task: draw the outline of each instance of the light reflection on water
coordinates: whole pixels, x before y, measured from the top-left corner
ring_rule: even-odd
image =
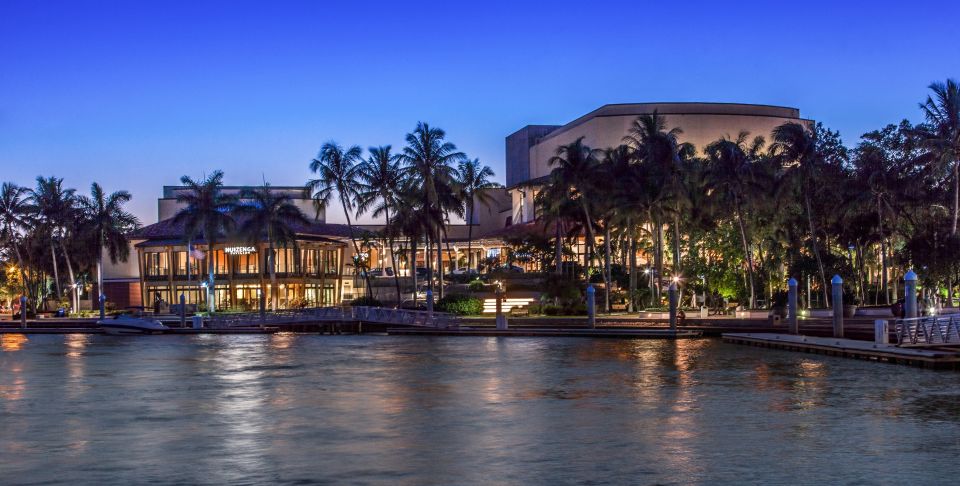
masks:
[[[322,481],[393,484],[546,483],[766,483],[935,482],[951,480],[960,470],[960,395],[957,374],[729,345],[713,340],[666,341],[515,338],[422,338],[277,334],[272,336],[168,336],[146,337],[3,335],[0,371],[0,482],[139,483],[245,483]]]

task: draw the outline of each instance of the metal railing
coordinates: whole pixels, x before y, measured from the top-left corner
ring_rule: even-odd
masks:
[[[445,328],[457,325],[457,316],[448,313],[360,306],[345,306],[343,307],[322,307],[298,309],[285,309],[264,312],[262,316],[260,312],[253,312],[229,314],[217,314],[207,319],[207,327],[220,328],[317,322],[340,322],[355,321],[412,326]]]
[[[898,345],[908,344],[912,345],[923,344],[931,345],[936,344],[960,344],[960,316],[954,315],[945,315],[943,316],[929,316],[913,318],[897,319],[895,325],[897,341]]]

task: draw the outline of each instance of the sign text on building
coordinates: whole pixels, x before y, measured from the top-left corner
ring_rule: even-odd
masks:
[[[228,254],[235,255],[244,255],[254,253],[256,252],[256,248],[251,246],[237,246],[233,247],[227,247],[223,250]]]

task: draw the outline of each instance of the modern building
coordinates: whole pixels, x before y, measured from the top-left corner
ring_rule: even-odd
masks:
[[[786,122],[812,123],[800,117],[800,111],[795,108],[761,105],[724,103],[645,103],[605,105],[564,125],[529,125],[506,137],[506,180],[511,199],[512,212],[509,219],[512,224],[527,223],[534,220],[533,198],[537,192],[536,182],[550,174],[549,159],[555,155],[558,147],[582,137],[584,145],[600,149],[619,146],[638,116],[655,112],[664,116],[668,128],[679,127],[683,131],[678,141],[691,143],[699,150],[723,136],[735,137],[743,130],[754,136],[769,137],[774,128]]]

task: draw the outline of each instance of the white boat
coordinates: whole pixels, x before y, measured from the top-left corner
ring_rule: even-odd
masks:
[[[103,328],[106,334],[117,335],[161,334],[167,332],[170,328],[166,326],[157,320],[144,317],[139,317],[128,315],[120,315],[112,319],[106,319],[98,321],[97,324]]]

